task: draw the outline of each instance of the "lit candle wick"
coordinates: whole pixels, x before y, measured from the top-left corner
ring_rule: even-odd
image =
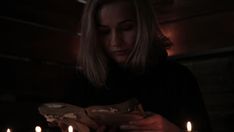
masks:
[[[42,130],[40,126],[36,126],[35,128],[35,132],[41,132]]]
[[[192,125],[190,121],[188,121],[187,124],[187,131],[190,132],[192,131]]]
[[[68,132],[73,132],[73,128],[70,124],[70,126],[68,126]]]
[[[11,132],[11,129],[8,128],[6,132]]]

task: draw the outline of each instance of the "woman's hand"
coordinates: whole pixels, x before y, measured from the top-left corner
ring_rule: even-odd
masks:
[[[177,126],[170,122],[165,118],[160,115],[156,114],[151,114],[151,115],[139,120],[132,121],[127,124],[121,125],[120,128],[121,130],[135,132],[181,132],[181,131]]]

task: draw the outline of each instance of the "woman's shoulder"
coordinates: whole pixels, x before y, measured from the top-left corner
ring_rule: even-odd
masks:
[[[169,80],[178,81],[178,82],[183,81],[187,81],[196,83],[196,78],[192,71],[185,65],[181,63],[174,60],[171,60],[169,59],[165,61],[158,66],[158,70],[157,70],[160,76],[161,76]]]
[[[163,63],[161,63],[163,64],[159,67],[165,70],[163,71],[167,71],[169,73],[178,75],[185,74],[191,75],[193,74],[191,70],[186,65],[181,63],[177,61],[168,59],[169,60],[167,60]]]

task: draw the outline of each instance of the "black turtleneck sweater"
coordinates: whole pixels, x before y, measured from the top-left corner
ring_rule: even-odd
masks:
[[[193,124],[194,129],[200,132],[211,132],[210,127],[206,110],[204,106],[201,93],[196,80],[191,72],[184,66],[174,62],[170,61],[165,61],[159,65],[150,68],[146,70],[144,74],[134,74],[122,68],[115,66],[111,66],[106,85],[101,88],[98,88],[92,85],[82,74],[78,73],[75,78],[71,84],[66,90],[66,97],[65,102],[83,107],[87,107],[91,105],[108,105],[122,102],[127,100],[131,98],[137,98],[142,105],[144,110],[156,113],[161,115],[178,126],[182,129],[185,129],[186,121],[190,120]]]

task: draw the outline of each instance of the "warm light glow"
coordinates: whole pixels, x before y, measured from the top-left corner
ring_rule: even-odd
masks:
[[[36,126],[35,128],[35,132],[41,132],[42,130],[40,126]]]
[[[70,124],[70,126],[68,126],[68,132],[73,132],[73,128]]]
[[[11,129],[8,128],[6,132],[11,132]]]
[[[192,131],[192,125],[190,121],[188,121],[187,124],[187,131],[190,132]]]

